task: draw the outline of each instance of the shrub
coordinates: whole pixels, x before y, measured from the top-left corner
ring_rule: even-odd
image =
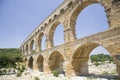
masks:
[[[14,67],[15,69],[16,64],[14,63],[18,62],[22,62],[22,55],[20,51],[18,50],[20,49],[16,49],[10,48],[12,49],[0,49],[0,68],[13,68]]]
[[[35,77],[34,76],[35,80],[40,80],[39,77]]]
[[[24,72],[25,68],[25,66],[20,64],[19,62],[16,67],[16,69],[20,72]]]
[[[108,61],[113,62],[113,58],[109,55],[103,54],[99,54],[95,55],[91,55],[90,57],[92,62],[102,62],[102,63],[106,61]]]
[[[98,66],[101,64],[99,62],[95,62],[95,65]]]
[[[52,72],[55,77],[58,77],[59,73],[57,70],[55,70]]]
[[[20,72],[24,72],[25,68],[25,66],[23,64],[20,69]]]
[[[22,74],[22,72],[17,72],[16,77],[20,77]]]

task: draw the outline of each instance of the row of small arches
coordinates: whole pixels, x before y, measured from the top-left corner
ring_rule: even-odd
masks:
[[[45,21],[44,23],[44,27],[42,26],[40,26],[40,28],[34,31],[36,32],[32,33],[33,35],[30,37],[33,38],[31,37],[37,35],[42,29],[43,31],[43,27],[44,28],[49,24],[56,19],[59,15],[60,14],[63,14],[66,9],[73,5],[73,1],[70,1],[67,6],[67,8],[64,8],[60,9],[60,13],[59,14],[55,14],[54,13],[53,19],[49,19],[47,24]]]
[[[32,37],[33,39],[29,39],[30,42],[30,45],[27,44],[25,44],[26,46],[25,47],[26,47],[26,49],[24,48],[24,52],[25,52],[25,49],[28,54],[28,46],[30,46],[29,48],[30,48],[30,52],[32,50],[33,47],[33,43],[37,44],[38,47],[39,47],[40,50],[41,50],[41,41],[42,41],[42,37],[45,36],[45,38],[47,39],[47,37],[51,40],[50,42],[51,42],[51,45],[53,45],[51,47],[53,47],[54,46],[54,43],[53,43],[53,36],[54,36],[54,32],[56,28],[59,24],[63,24],[58,22],[54,23],[51,27],[47,34],[46,34],[43,31],[40,33],[40,30],[38,29],[38,32],[36,32],[36,35],[38,35],[38,33],[40,33],[38,37],[37,40],[34,40],[34,38]],[[72,2],[69,3],[69,6],[70,6],[70,4],[73,4]],[[61,9],[61,11],[65,11]],[[65,36],[64,36],[64,40],[65,40]],[[46,35],[48,36],[46,37]],[[35,50],[35,47],[34,50]],[[77,14],[78,15],[78,14]],[[75,25],[74,25],[75,26]],[[41,27],[42,28],[42,27]],[[63,27],[64,28],[64,27]],[[49,35],[48,35],[49,34]],[[65,35],[65,34],[64,34]],[[35,36],[35,35],[34,35]],[[27,43],[27,42],[26,42]],[[45,43],[46,44],[46,43]],[[36,46],[35,46],[36,47]]]
[[[85,59],[87,60],[84,62],[82,62],[84,63],[82,64],[87,63],[85,62],[89,60],[89,56],[93,50],[97,47],[99,47],[99,45],[95,44],[90,44],[95,46],[92,46],[92,50],[91,48],[88,50],[90,50],[87,54],[83,53],[85,54],[81,53],[84,55],[81,55],[80,51],[81,52],[79,48],[81,48],[81,46],[77,48],[74,52],[72,56],[72,64],[70,65],[72,65],[74,70],[76,74],[76,75],[80,75],[81,74],[81,70],[82,68],[78,65],[80,65],[83,63],[80,63],[80,60],[82,59],[86,60]],[[48,57],[48,64],[51,71],[51,72],[55,70],[58,70],[60,74],[61,73],[62,73],[65,67],[64,64],[65,66],[64,61],[65,63],[65,57],[62,53],[61,55],[61,52],[57,51],[53,51]],[[38,67],[38,70],[42,72],[44,72],[44,67],[45,69],[44,64],[44,62],[47,61],[45,57],[46,56],[44,56],[41,54],[40,54],[35,58],[34,59],[31,55],[28,59],[26,58],[25,57],[25,62],[29,61],[28,62],[28,64],[27,64],[30,69],[34,69],[33,68],[34,63],[36,63]],[[89,45],[85,46],[88,47],[86,46],[90,47],[91,46]]]

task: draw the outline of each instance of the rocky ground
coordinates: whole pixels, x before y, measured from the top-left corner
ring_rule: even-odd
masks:
[[[116,71],[116,67],[115,64],[111,63],[105,63],[101,65],[97,66],[93,65],[94,64],[89,63],[89,71],[90,75],[84,76],[74,76],[68,77],[70,76],[64,77],[64,75],[59,75],[59,77],[54,77],[52,74],[46,75],[37,71],[27,71],[23,73],[21,77],[16,77],[16,76],[15,74],[9,75],[4,75],[0,76],[0,80],[35,80],[35,76],[38,76],[40,80],[120,80],[120,79],[117,75]]]
[[[89,67],[88,70],[89,68],[89,73],[92,74],[105,74],[103,75],[108,74],[117,74],[116,69],[116,65],[112,63],[106,62],[104,63],[103,63],[97,66],[91,63],[88,63]]]

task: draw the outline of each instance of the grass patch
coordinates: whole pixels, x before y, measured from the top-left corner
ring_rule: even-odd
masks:
[[[57,70],[55,70],[52,72],[55,77],[58,77],[59,73]]]

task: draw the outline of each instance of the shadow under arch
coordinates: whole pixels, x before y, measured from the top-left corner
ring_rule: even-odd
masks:
[[[55,51],[50,54],[48,59],[48,63],[50,67],[51,72],[56,71],[56,70],[60,73],[62,74],[63,72],[63,66],[64,60],[63,56],[60,52],[56,51]]]
[[[82,45],[77,48],[74,53],[72,57],[72,65],[76,76],[77,74],[77,76],[84,75],[88,75],[89,74],[88,65],[89,56],[92,50],[94,50],[96,47],[101,46],[105,48],[105,49],[109,51],[108,49],[103,46],[105,45],[101,45],[96,43],[89,43]],[[111,53],[110,52],[111,56],[112,57],[113,57]]]
[[[33,62],[34,60],[32,56],[31,55],[28,61],[28,67],[31,69],[33,69]]]
[[[43,72],[44,68],[43,70],[43,65],[44,59],[42,55],[40,54],[37,58],[37,64],[39,71]]]
[[[57,46],[55,45],[54,44],[54,37],[56,29],[59,25],[62,25],[63,29],[65,30],[64,26],[61,24],[63,23],[57,22],[56,22],[50,27],[49,32],[49,36],[52,48],[53,46]],[[61,27],[62,26],[60,26],[60,27]],[[59,35],[58,34],[58,36],[59,36]],[[64,42],[65,42],[65,41],[64,40]]]

